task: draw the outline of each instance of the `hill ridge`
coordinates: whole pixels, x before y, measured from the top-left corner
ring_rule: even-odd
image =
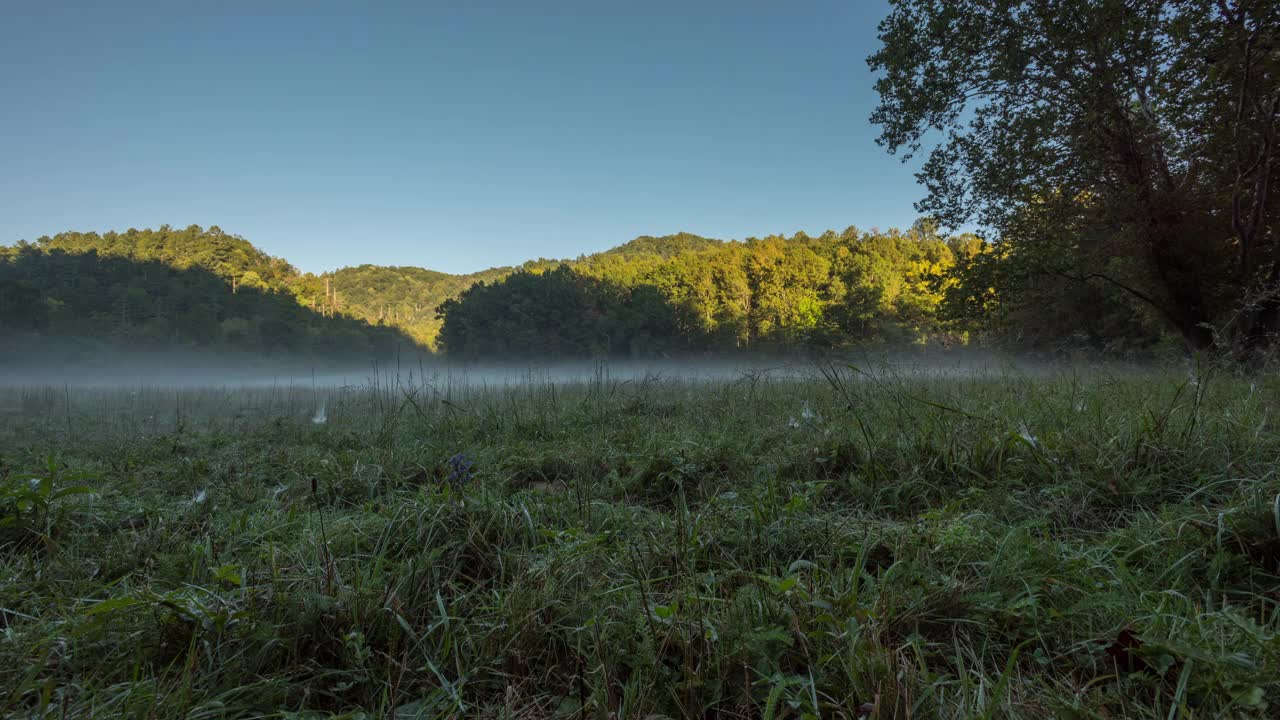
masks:
[[[613,292],[630,293],[643,286],[651,288],[671,312],[679,332],[719,338],[730,347],[757,346],[760,342],[818,344],[872,341],[928,341],[946,334],[936,311],[941,296],[928,279],[952,265],[962,244],[972,253],[977,239],[944,239],[919,222],[907,232],[863,233],[852,227],[812,237],[802,232],[725,241],[684,231],[663,235],[641,235],[605,250],[568,259],[533,258],[517,266],[497,266],[459,275],[416,265],[357,264],[319,273],[306,272],[217,226],[94,232],[68,232],[0,248],[7,256],[33,252],[93,253],[139,262],[160,263],[178,269],[202,268],[223,280],[233,293],[248,289],[285,296],[322,318],[347,317],[373,328],[390,326],[420,345],[435,351],[445,321],[443,308],[477,286],[501,283],[516,274],[539,274],[563,266]],[[62,301],[49,295],[41,300],[47,304]]]

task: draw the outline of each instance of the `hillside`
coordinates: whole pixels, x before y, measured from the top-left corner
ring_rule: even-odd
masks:
[[[25,346],[41,338],[76,339],[80,354],[91,355],[100,347],[115,346],[139,349],[180,348],[289,355],[361,358],[371,354],[386,356],[415,341],[394,327],[380,327],[336,310],[342,296],[325,292],[324,278],[300,273],[286,261],[269,256],[242,238],[226,234],[216,227],[176,230],[166,226],[155,230],[132,230],[122,233],[66,233],[0,249],[0,329],[11,335],[24,335],[25,341],[7,348],[3,358],[22,361]]]
[[[0,249],[0,325],[12,329],[36,330],[106,339],[145,338],[154,343],[170,342],[194,347],[238,345],[255,350],[308,345],[295,337],[324,335],[312,326],[314,318],[274,301],[257,312],[265,318],[258,327],[241,328],[244,311],[221,306],[224,294],[233,295],[242,307],[249,297],[278,296],[321,318],[345,318],[399,330],[418,345],[434,349],[442,324],[437,307],[478,283],[495,283],[517,270],[499,266],[467,274],[453,274],[417,267],[362,264],[322,274],[302,273],[284,259],[273,257],[244,239],[215,226],[205,229],[193,224],[185,228],[131,229],[121,232],[66,232]],[[605,257],[666,258],[720,243],[682,232],[668,237],[641,237],[610,250],[569,262],[600,264]],[[542,259],[527,261],[518,269],[537,273],[560,265],[563,261]],[[283,330],[270,317],[285,313],[292,330]],[[69,272],[78,279],[67,285],[58,283]],[[363,343],[347,338],[356,348],[370,345],[367,337]],[[205,272],[185,275],[169,273],[194,269]],[[361,326],[347,324],[346,332]]]
[[[921,226],[905,233],[865,234],[853,230],[811,238],[804,234],[723,242],[685,233],[663,237],[641,237],[622,246],[563,264],[556,272],[515,272],[496,285],[473,287],[442,306],[441,346],[447,353],[473,357],[500,355],[557,356],[660,356],[674,353],[838,347],[843,345],[936,344],[956,341],[939,316],[942,274],[953,265],[962,239],[950,243]]]
[[[433,348],[443,322],[436,316],[439,304],[458,295],[478,282],[493,282],[513,272],[510,268],[494,268],[466,275],[455,275],[416,267],[380,266],[364,264],[354,267],[346,267],[326,275],[337,289],[345,312],[361,318],[372,324],[385,324],[401,329],[421,345]]]
[[[672,235],[658,237],[650,236],[641,236],[597,255],[621,255],[625,256],[654,255],[664,258],[671,258],[681,254],[717,248],[723,244],[722,240],[711,239],[684,232],[680,232]]]
[[[356,360],[373,356],[390,357],[399,347],[412,347],[412,340],[395,328],[374,326],[356,318],[320,313],[300,304],[297,298],[262,281],[247,282],[256,272],[237,273],[235,291],[225,277],[199,266],[179,267],[152,260],[141,260],[89,250],[81,252],[25,246],[0,250],[0,328],[6,336],[23,338],[0,347],[0,361],[26,363],[57,347],[58,354],[90,359],[107,347],[135,349],[182,349],[250,352],[257,355],[306,356]]]
[[[924,222],[907,231],[861,232],[856,229],[724,241],[686,233],[639,237],[611,249],[565,261],[544,259],[457,275],[417,267],[364,264],[319,274],[306,273],[215,226],[98,233],[67,232],[0,250],[0,327],[115,341],[316,353],[349,347],[354,353],[401,344],[448,351],[461,356],[646,356],[672,353],[803,347],[945,345],[965,342],[971,329],[1011,339],[1024,348],[1147,346],[1158,336],[1117,290],[1096,286],[1039,284],[1023,292],[1047,294],[1073,323],[1046,323],[1037,303],[993,304],[983,272],[991,249],[972,236],[940,237]],[[972,281],[957,286],[953,268],[965,269]]]
[[[237,286],[246,285],[279,291],[290,287],[299,276],[298,271],[286,261],[270,256],[241,237],[225,233],[217,225],[205,230],[195,224],[178,231],[165,225],[155,231],[131,229],[124,232],[89,233],[69,232],[37,239],[35,247],[46,252],[61,251],[71,254],[94,252],[102,256],[125,258],[129,260],[158,262],[178,269],[201,267]]]

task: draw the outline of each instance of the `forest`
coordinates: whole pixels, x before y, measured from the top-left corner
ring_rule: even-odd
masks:
[[[814,352],[853,347],[939,349],[972,344],[1041,353],[1085,351],[1129,355],[1153,352],[1167,333],[1123,293],[1104,284],[1019,275],[1006,271],[1007,245],[992,245],[971,234],[945,236],[923,219],[905,231],[828,231],[814,238],[802,232],[729,242],[683,233],[661,237],[643,236],[607,251],[562,261],[541,259],[460,276],[414,267],[356,266],[320,274],[304,273],[216,226],[60,234],[0,249],[0,324],[10,332],[140,347],[234,350],[280,355],[387,356],[398,349],[425,349],[461,359],[512,358],[658,357],[717,352]]]
[[[267,256],[243,240],[225,235],[217,227],[204,231],[197,228],[105,234],[67,234],[0,250],[0,328],[24,341],[6,344],[0,359],[23,360],[25,352],[44,349],[40,339],[56,339],[61,352],[89,356],[104,347],[238,351],[267,355],[320,356],[356,359],[387,355],[412,341],[402,331],[341,313],[324,304],[323,280],[309,279],[318,295],[309,295],[308,279],[282,261]]]

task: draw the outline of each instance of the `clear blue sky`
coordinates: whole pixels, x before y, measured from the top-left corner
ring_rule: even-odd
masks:
[[[886,11],[883,2],[547,2],[284,3],[280,2],[12,2],[0,21],[0,244],[63,231],[216,224],[311,272],[365,262],[424,266],[454,272],[601,250],[640,235],[685,231],[725,238],[831,228],[908,226],[919,195],[912,171],[873,143],[877,130],[866,121],[876,99],[864,57],[875,48],[875,26]]]

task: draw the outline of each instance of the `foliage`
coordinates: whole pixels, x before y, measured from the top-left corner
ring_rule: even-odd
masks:
[[[1280,168],[1280,6],[1268,0],[1190,0],[1123,2],[1119,0],[894,0],[891,14],[880,24],[881,49],[869,58],[881,100],[871,119],[882,127],[881,143],[908,156],[932,144],[921,175],[929,194],[917,207],[951,227],[975,219],[1018,250],[1004,255],[1021,263],[1009,279],[1030,273],[1122,290],[1116,299],[1147,306],[1195,351],[1211,346],[1216,331],[1241,344],[1257,347],[1280,328],[1280,218],[1272,198]]]
[[[1154,353],[1164,340],[1162,319],[1150,308],[1134,304],[1124,291],[1109,284],[1085,283],[1057,274],[1043,272],[1044,264],[1025,256],[1037,248],[1009,239],[996,244],[979,246],[970,252],[958,251],[956,265],[936,282],[941,295],[939,318],[955,326],[969,329],[988,344],[1027,351],[1052,354],[1091,351],[1111,356],[1145,356]]]
[[[0,478],[0,552],[12,543],[21,546],[34,541],[51,544],[63,530],[67,512],[66,499],[72,496],[91,494],[92,490],[86,485],[72,485],[68,483],[87,481],[87,475],[65,471],[51,454],[46,460],[42,473]]]
[[[442,349],[460,356],[649,356],[696,351],[927,344],[956,343],[956,334],[940,322],[936,313],[942,297],[934,286],[954,263],[953,249],[927,223],[919,223],[908,232],[862,233],[852,228],[839,235],[832,230],[815,239],[800,232],[790,238],[775,236],[728,243],[687,234],[659,238],[643,237],[607,252],[584,257],[551,270],[522,271],[495,282],[479,284],[440,306]]]
[[[846,231],[721,241],[684,233],[661,237],[641,237],[610,250],[565,261],[532,260],[516,268],[499,267],[463,276],[416,268],[361,265],[319,275],[302,273],[218,228],[131,230],[124,233],[66,233],[0,250],[0,324],[11,332],[89,340],[83,348],[59,351],[91,355],[102,342],[149,348],[237,349],[285,355],[365,357],[416,345],[468,359],[502,356],[543,357],[650,357],[728,351],[829,350],[842,347],[944,347],[976,340],[1023,350],[1149,352],[1162,336],[1155,312],[1135,314],[1123,291],[1109,285],[1085,285],[1057,275],[1048,281],[1036,271],[1046,263],[1038,244],[1005,242],[996,250],[972,235],[940,236],[934,223],[922,219],[906,231]],[[1074,260],[1060,252],[1058,267],[1070,267]],[[23,353],[26,343],[13,343],[7,353]]]
[[[399,346],[413,346],[413,341],[392,328],[376,327],[348,316],[316,311],[311,294],[318,279],[298,274],[291,266],[214,227],[206,231],[194,226],[181,231],[166,228],[104,235],[69,233],[0,250],[0,328],[29,335],[70,338],[142,348],[183,347],[207,350],[231,349],[292,355],[320,355],[364,358],[371,354],[387,356]],[[15,342],[4,354],[19,354],[24,347]]]
[[[644,236],[607,251],[566,261],[532,260],[517,268],[498,267],[468,275],[452,275],[420,268],[362,265],[319,275],[301,272],[217,227],[62,234],[0,250],[0,322],[14,330],[142,343],[297,353],[387,353],[398,344],[411,343],[471,358],[496,355],[648,357],[676,352],[956,342],[957,333],[938,322],[940,295],[932,284],[953,265],[953,250],[928,222],[919,222],[907,232],[829,231],[816,238],[801,234],[726,242],[684,233],[661,237]]]
[[[356,267],[341,268],[330,275],[335,286],[340,289],[346,311],[374,324],[384,324],[402,330],[424,347],[435,348],[441,325],[437,312],[437,307],[477,282],[491,282],[511,273],[510,268],[495,268],[467,275],[455,275],[414,267],[387,267],[364,264]]]
[[[440,346],[452,357],[571,357],[599,355],[645,356],[661,352],[678,342],[674,312],[661,299],[641,288],[623,290],[563,266],[543,273],[517,272],[494,285],[481,283],[466,290],[458,299],[445,302],[439,310],[444,320]]]

